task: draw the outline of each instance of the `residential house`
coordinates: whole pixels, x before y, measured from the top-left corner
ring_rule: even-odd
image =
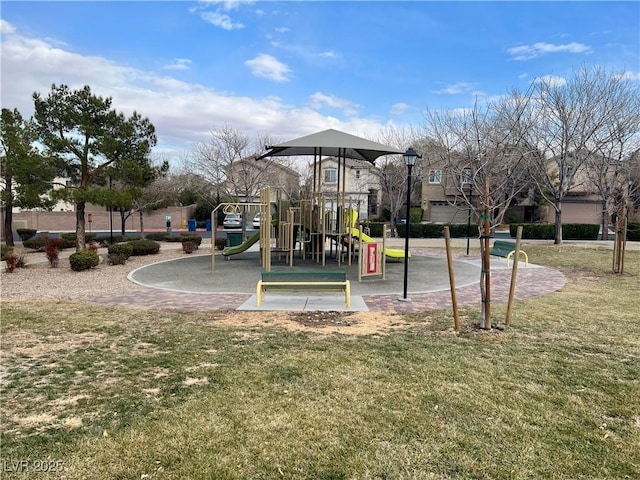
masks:
[[[255,155],[230,163],[226,169],[226,180],[224,184],[224,190],[229,196],[237,198],[239,202],[257,202],[260,198],[260,192],[262,188],[268,186],[274,189],[279,189],[286,198],[298,198],[300,189],[300,174],[296,171],[283,163],[269,158],[257,160]]]
[[[379,216],[380,211],[381,193],[380,180],[375,171],[374,165],[369,162],[347,158],[341,161],[340,166],[344,161],[344,169],[338,172],[338,159],[334,157],[325,157],[318,163],[320,171],[319,192],[326,194],[328,198],[335,197],[336,192],[341,191],[344,183],[345,200],[347,207],[349,203],[358,213],[358,218],[362,220]],[[344,170],[344,179],[341,175]]]

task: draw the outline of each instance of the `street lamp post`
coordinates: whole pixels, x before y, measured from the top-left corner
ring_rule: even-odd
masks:
[[[467,234],[466,251],[466,255],[469,256],[470,242],[470,234],[471,216],[471,212],[473,204],[472,203],[471,199],[472,191],[472,187],[471,183],[467,183],[469,191],[468,198],[469,203],[468,210]]]
[[[405,163],[408,169],[407,186],[406,218],[405,221],[405,236],[404,259],[404,272],[403,297],[398,300],[407,302],[410,301],[408,297],[408,268],[409,246],[410,222],[410,207],[411,193],[412,173],[412,169],[416,162],[417,159],[422,157],[416,153],[414,149],[410,147],[403,155]]]

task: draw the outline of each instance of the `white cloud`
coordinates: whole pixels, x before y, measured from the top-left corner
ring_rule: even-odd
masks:
[[[357,105],[348,100],[337,97],[333,95],[328,95],[321,92],[316,92],[310,96],[310,104],[312,108],[319,109],[324,107],[328,107],[342,110],[346,115],[353,116],[357,114]]]
[[[39,39],[25,37],[15,32],[11,25],[4,22],[1,29],[15,33],[2,38],[0,53],[3,63],[0,95],[3,107],[18,109],[26,119],[33,114],[32,94],[37,91],[45,98],[50,91],[52,83],[65,84],[74,90],[88,84],[95,95],[113,98],[113,108],[129,116],[134,110],[149,118],[156,128],[159,144],[154,150],[168,156],[170,160],[177,162],[182,153],[194,143],[208,139],[213,128],[220,125],[229,124],[250,135],[269,133],[285,140],[333,127],[355,135],[374,136],[381,127],[381,123],[373,119],[354,117],[344,119],[323,114],[308,105],[302,106],[288,104],[278,97],[253,98],[249,96],[232,96],[209,86],[182,81],[172,77],[121,65],[104,57],[81,55]]]
[[[567,82],[566,78],[548,74],[535,79],[534,82],[539,82],[544,83],[550,86],[557,87],[565,86]]]
[[[614,78],[618,80],[627,81],[640,81],[640,71],[636,71],[638,72],[625,72],[621,74],[614,75]]]
[[[587,53],[591,51],[591,48],[587,45],[581,43],[573,42],[566,44],[554,44],[543,42],[538,42],[530,45],[521,45],[507,49],[507,53],[515,60],[520,61],[528,60],[552,53]]]
[[[253,75],[277,82],[286,82],[290,80],[290,75],[291,71],[288,66],[269,54],[260,54],[252,59],[245,62],[245,63],[251,70]]]
[[[169,70],[186,70],[190,69],[190,66],[192,62],[190,59],[178,58],[179,59],[174,59],[172,63],[166,65],[162,68]]]
[[[275,30],[278,33],[285,33],[290,31],[291,30],[287,27],[276,27]]]
[[[15,27],[6,21],[2,19],[0,19],[0,34],[5,35],[7,35],[15,33]]]
[[[471,92],[475,88],[475,84],[464,82],[459,82],[447,86],[442,89],[433,92],[433,93],[440,94],[454,95]]]
[[[199,16],[208,23],[221,28],[225,30],[230,30],[241,29],[245,27],[242,23],[233,22],[229,15],[218,11],[214,12],[202,12]]]
[[[404,103],[400,102],[393,105],[392,106],[390,111],[391,115],[400,115],[406,111],[409,107],[406,103]]]

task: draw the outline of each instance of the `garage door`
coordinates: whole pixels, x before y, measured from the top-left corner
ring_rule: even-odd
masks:
[[[453,224],[465,224],[467,221],[467,211],[464,209],[458,209],[444,202],[430,203],[430,222],[434,223]]]

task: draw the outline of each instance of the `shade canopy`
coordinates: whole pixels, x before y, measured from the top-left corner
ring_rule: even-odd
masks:
[[[315,155],[340,157],[367,161],[373,163],[379,156],[391,154],[404,154],[402,150],[332,129],[319,132],[298,138],[278,145],[266,147],[269,151],[257,158],[257,160],[272,156],[296,156]]]

